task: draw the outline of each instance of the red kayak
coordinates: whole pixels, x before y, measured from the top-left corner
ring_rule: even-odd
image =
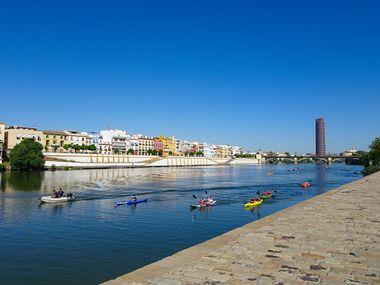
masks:
[[[310,181],[306,181],[300,184],[301,189],[302,188],[307,188],[311,186],[311,182]]]

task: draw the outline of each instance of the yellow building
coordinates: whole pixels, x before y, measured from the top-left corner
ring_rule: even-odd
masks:
[[[75,131],[61,131],[43,130],[43,138],[42,143],[46,151],[51,152],[64,152],[68,151],[64,149],[64,145],[69,145],[69,144],[73,145],[77,144],[81,146],[82,145],[91,145],[91,138],[87,134],[83,134]]]
[[[24,139],[26,138],[30,138],[42,144],[42,138],[43,136],[42,131],[40,131],[35,128],[25,127],[16,126],[12,126],[5,129],[5,139],[4,137],[5,144],[5,148],[9,151],[11,150]]]
[[[0,123],[0,163],[2,163],[3,151],[5,136],[5,124],[1,122]]]
[[[164,136],[160,136],[159,139],[163,144],[163,154],[164,156],[168,156],[171,151],[172,155],[176,155],[177,154],[176,149],[176,145],[177,145],[176,141],[172,138],[169,138]]]
[[[219,158],[227,158],[232,156],[232,149],[230,147],[226,146],[218,146],[215,150],[215,156]]]
[[[66,132],[62,131],[58,131],[44,130],[43,133],[42,143],[46,151],[51,152],[63,152],[65,151],[63,147],[67,142],[67,138],[68,136]]]

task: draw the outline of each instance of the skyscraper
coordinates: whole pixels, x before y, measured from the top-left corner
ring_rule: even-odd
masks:
[[[316,120],[316,156],[320,157],[321,156],[326,156],[326,152],[325,135],[325,126],[324,119],[321,117]]]

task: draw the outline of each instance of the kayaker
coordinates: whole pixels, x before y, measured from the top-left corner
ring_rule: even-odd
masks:
[[[54,188],[53,193],[51,196],[53,198],[58,198],[58,193]]]
[[[214,201],[211,196],[208,196],[206,197],[207,201],[208,204],[212,204]]]
[[[199,201],[199,205],[201,206],[205,206],[206,204],[206,202],[202,197]]]
[[[253,197],[251,197],[250,202],[250,203],[254,203],[255,202],[255,198]]]
[[[61,187],[58,192],[58,198],[59,198],[64,196],[64,192]]]
[[[131,198],[132,201],[137,201],[137,197],[134,193]]]

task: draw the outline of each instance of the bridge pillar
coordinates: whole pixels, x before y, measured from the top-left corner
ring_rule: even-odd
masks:
[[[327,162],[327,164],[332,164],[332,158],[330,157],[328,157]]]
[[[294,159],[294,164],[298,164],[298,158],[296,156]]]

